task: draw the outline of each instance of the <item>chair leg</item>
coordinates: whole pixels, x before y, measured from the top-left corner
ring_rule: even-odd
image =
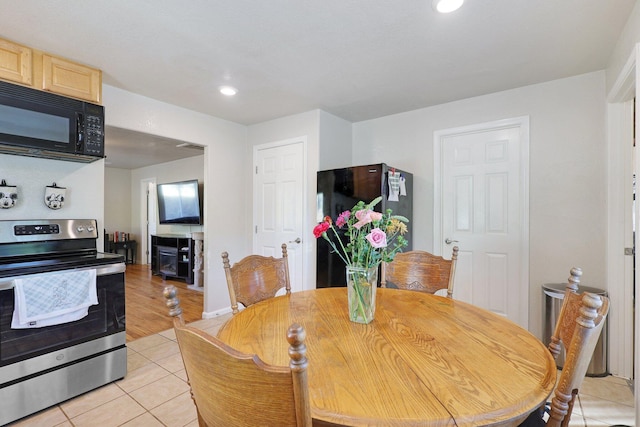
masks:
[[[570,421],[573,408],[578,392],[578,390],[574,389],[572,392],[571,399],[568,404],[567,414],[566,414],[564,419],[561,424],[561,427],[568,427]]]
[[[547,423],[547,427],[561,427],[565,419],[569,409],[569,404],[572,398],[572,394],[564,394],[556,389],[555,395],[552,400],[551,405],[550,417]]]

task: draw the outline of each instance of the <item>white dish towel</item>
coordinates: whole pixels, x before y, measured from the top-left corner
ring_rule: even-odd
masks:
[[[98,304],[96,286],[96,269],[87,270],[45,273],[27,276],[14,280],[14,309],[11,327],[15,329],[30,328],[36,328],[65,323],[81,319],[87,315],[89,306]]]

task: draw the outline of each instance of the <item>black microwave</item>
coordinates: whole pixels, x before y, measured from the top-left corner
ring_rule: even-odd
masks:
[[[0,81],[0,153],[89,163],[104,157],[104,107],[99,105],[22,86]]]

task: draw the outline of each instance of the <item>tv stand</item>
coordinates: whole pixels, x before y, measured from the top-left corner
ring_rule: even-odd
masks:
[[[155,275],[161,275],[164,281],[168,278],[175,279],[183,279],[188,284],[193,284],[194,278],[194,242],[191,237],[167,234],[168,235],[152,235],[151,238],[151,261],[152,273]]]

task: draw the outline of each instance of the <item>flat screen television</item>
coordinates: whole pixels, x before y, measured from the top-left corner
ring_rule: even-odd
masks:
[[[202,220],[200,194],[198,180],[189,180],[185,181],[159,184],[157,186],[157,195],[159,218],[159,224],[173,224],[202,225]]]

